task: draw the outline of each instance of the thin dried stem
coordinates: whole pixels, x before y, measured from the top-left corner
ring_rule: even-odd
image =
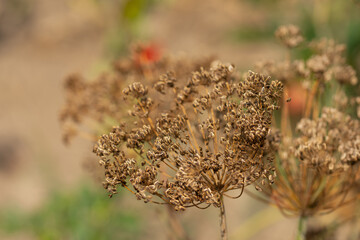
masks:
[[[306,107],[304,116],[305,118],[309,118],[310,116],[312,107],[314,103],[314,99],[318,90],[318,89],[320,82],[319,80],[316,80],[313,86],[310,94],[308,98],[308,100],[306,104]]]
[[[199,146],[196,139],[195,135],[188,117],[187,112],[184,106],[181,103],[180,107],[183,113],[187,118],[186,120],[189,130],[190,133],[192,137],[192,141],[194,145],[196,150],[199,152],[200,152]]]
[[[178,238],[179,239],[186,240],[190,240],[190,239],[182,225],[174,209],[169,205],[168,204],[167,209],[169,217],[168,219],[169,219],[170,226],[173,231],[172,232],[176,234]]]
[[[223,198],[222,196],[220,199],[220,222],[221,238],[223,240],[227,240],[228,238],[227,226],[226,219],[225,208]]]
[[[284,92],[282,109],[281,116],[281,131],[284,136],[289,134],[286,134],[290,131],[288,131],[289,115],[289,105],[286,99],[285,98],[288,94],[288,89],[285,85],[284,88]]]

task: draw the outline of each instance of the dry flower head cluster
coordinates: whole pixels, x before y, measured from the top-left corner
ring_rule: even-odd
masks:
[[[306,104],[302,119],[298,123],[294,137],[288,123],[289,119],[286,103],[283,104],[281,116],[281,136],[276,140],[278,144],[272,143],[278,150],[278,158],[276,163],[277,178],[271,187],[261,187],[263,194],[260,199],[273,203],[286,215],[305,217],[333,211],[345,204],[356,200],[349,193],[354,185],[360,162],[360,124],[357,119],[353,119],[344,112],[348,100],[343,90],[345,84],[357,85],[356,72],[351,66],[347,65],[344,56],[345,46],[327,38],[319,41],[313,41],[307,45],[313,51],[313,55],[306,61],[300,60],[291,60],[290,53],[283,62],[272,64],[264,62],[257,65],[259,71],[279,78],[284,83],[285,93],[289,83],[300,80],[307,91],[305,98]],[[293,26],[283,26],[276,32],[276,36],[282,41],[285,46],[289,47],[289,42],[295,42],[293,35],[284,33],[291,32],[299,34],[299,31],[295,31]],[[323,107],[320,101],[326,88],[337,86],[332,103],[336,108],[330,107]]]
[[[263,193],[267,195],[272,203],[276,204],[285,215],[306,216],[312,216],[322,213],[331,212],[349,201],[348,194],[356,178],[356,174],[360,160],[360,122],[343,113],[333,108],[324,108],[322,112],[321,117],[315,120],[307,119],[302,119],[297,125],[298,136],[294,138],[285,137],[278,150],[279,156],[278,177],[273,185],[269,188],[263,188]]]
[[[160,76],[160,80],[151,86],[136,82],[124,89],[125,100],[123,105],[129,106],[129,117],[109,133],[102,136],[93,148],[105,170],[105,180],[104,185],[111,195],[117,192],[118,187],[126,188],[142,201],[169,204],[177,210],[183,210],[187,207],[207,207],[211,205],[220,207],[224,196],[232,197],[229,191],[238,190],[237,194],[241,195],[245,187],[255,182],[263,180],[272,183],[274,178],[273,155],[268,152],[269,147],[266,140],[269,134],[273,111],[278,108],[278,102],[282,94],[282,84],[278,81],[271,81],[270,78],[250,71],[247,78],[242,80],[235,74],[233,66],[214,62],[209,70],[202,69],[192,73],[185,84],[178,82],[177,73],[171,72]]]
[[[275,34],[277,38],[281,40],[284,45],[289,48],[293,48],[299,46],[304,40],[303,35],[302,37],[301,31],[297,26],[293,25],[288,25],[284,26],[280,26],[276,31]]]
[[[310,84],[309,79],[318,79],[322,84],[330,81],[334,79],[341,84],[347,84],[356,85],[358,80],[354,69],[350,65],[346,64],[345,53],[346,48],[344,44],[337,44],[334,40],[322,38],[324,39],[314,41],[304,45],[310,48],[313,53],[311,57],[306,61],[299,59],[291,60],[290,52],[284,61],[261,61],[256,64],[256,70],[262,73],[270,76],[281,81],[285,84],[292,81],[300,79],[304,80],[304,83],[308,88]],[[276,35],[283,44],[285,46],[293,48],[297,47],[304,40],[298,27],[291,25],[282,26],[276,31]]]
[[[136,44],[132,58],[123,58],[115,62],[112,69],[91,81],[77,74],[70,75],[65,81],[66,101],[60,115],[60,119],[63,127],[63,139],[66,144],[76,135],[80,135],[94,142],[96,141],[99,134],[109,130],[126,116],[126,109],[122,109],[123,97],[122,89],[131,82],[141,82],[149,84],[155,83],[159,75],[167,71],[176,71],[179,78],[186,78],[192,71],[199,70],[201,66],[208,67],[212,58],[205,58],[197,60],[190,60],[187,58],[179,56],[175,57],[162,57],[153,62],[146,61],[143,65],[137,56],[141,48]]]

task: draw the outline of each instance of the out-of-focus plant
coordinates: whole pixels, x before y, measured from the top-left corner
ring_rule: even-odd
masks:
[[[346,43],[347,48],[346,55],[347,61],[356,68],[359,73],[360,67],[360,37],[358,29],[360,28],[360,7],[354,1],[328,0],[324,1],[316,0],[312,0],[310,5],[300,3],[303,7],[303,13],[300,24],[304,31],[307,39],[320,38],[318,37],[325,36]]]
[[[140,39],[144,41],[147,37],[145,29],[143,26],[144,20],[150,10],[155,6],[165,1],[166,0],[121,0],[107,1],[93,0],[102,10],[107,23],[107,29],[106,52],[111,59],[115,59],[122,55],[124,55],[128,49],[128,47],[131,43]]]
[[[292,49],[300,45],[304,40],[299,29],[294,25],[280,27],[276,32],[276,36],[287,48],[287,55],[284,61],[276,62],[262,62],[257,65],[258,70],[282,81],[285,86],[284,97],[280,125],[280,135],[276,136],[278,141],[276,167],[277,177],[274,184],[256,187],[264,194],[259,199],[275,204],[286,216],[294,216],[299,217],[298,235],[296,239],[305,239],[305,219],[334,211],[347,204],[357,201],[357,194],[350,194],[357,180],[360,162],[360,123],[358,119],[350,117],[346,112],[350,107],[350,100],[345,93],[345,85],[356,86],[358,81],[355,70],[347,64],[344,56],[345,46],[328,39],[315,40],[308,44],[311,55],[307,60],[300,59],[292,60]],[[299,80],[305,89],[303,99],[296,99],[305,103],[302,118],[296,125],[296,132],[292,130],[288,103],[291,99],[288,90],[292,83]],[[314,229],[308,229],[309,234]]]
[[[29,234],[39,240],[56,239],[71,239],[96,240],[101,239],[105,240],[120,239],[139,239],[141,231],[141,224],[137,215],[132,212],[124,210],[123,206],[116,200],[109,201],[101,192],[85,185],[84,185],[72,193],[54,192],[41,208],[29,213],[19,212],[19,210],[10,206],[9,209],[0,209],[0,231],[8,235],[23,233]]]
[[[212,58],[206,58],[195,60],[186,59],[182,57],[163,56],[158,46],[151,44],[136,44],[132,46],[131,55],[127,58],[122,58],[114,62],[112,69],[106,73],[91,81],[82,77],[78,74],[74,74],[68,77],[65,82],[66,97],[66,101],[60,114],[60,118],[63,129],[63,139],[65,143],[69,143],[73,136],[79,135],[95,143],[99,134],[108,131],[128,114],[123,109],[123,98],[122,89],[131,82],[140,82],[151,85],[155,83],[160,75],[169,71],[173,71],[178,73],[178,77],[184,78],[193,71],[199,70],[201,66],[208,67]]]
[[[123,121],[132,121],[123,99],[125,95],[122,93],[122,89],[128,84],[132,82],[141,82],[148,85],[153,85],[158,81],[161,74],[168,72],[175,72],[181,86],[185,85],[188,77],[190,77],[192,72],[200,70],[200,66],[209,67],[212,58],[204,58],[197,60],[193,60],[180,56],[163,56],[158,47],[153,44],[135,44],[132,48],[131,55],[127,58],[123,58],[115,61],[111,70],[92,81],[90,81],[76,74],[68,77],[65,83],[66,95],[66,103],[60,115],[61,122],[63,127],[63,139],[66,144],[75,136],[79,135],[94,143],[102,133],[110,132],[113,126],[117,125]],[[182,239],[187,239],[185,231],[177,220],[176,216],[171,208],[167,208],[170,217],[169,219],[172,230]],[[87,160],[87,165],[93,170],[97,169]],[[163,99],[159,93],[159,98]]]
[[[263,20],[259,20],[257,24],[245,25],[237,28],[233,33],[234,38],[241,42],[252,41],[271,41],[272,33],[279,25],[285,22],[290,22],[295,23],[301,27],[305,39],[310,40],[317,39],[321,37],[326,37],[335,39],[338,41],[346,43],[347,47],[346,56],[347,61],[359,72],[360,68],[360,35],[358,30],[360,27],[360,7],[357,0],[350,1],[336,0],[307,0],[283,1],[285,0],[263,1],[249,1],[251,5],[255,5],[253,10],[263,12]]]

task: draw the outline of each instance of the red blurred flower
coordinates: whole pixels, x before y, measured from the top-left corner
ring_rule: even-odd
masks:
[[[160,60],[162,56],[159,45],[154,43],[151,43],[147,44],[140,44],[136,45],[134,49],[133,54],[134,63],[139,66],[150,65]]]

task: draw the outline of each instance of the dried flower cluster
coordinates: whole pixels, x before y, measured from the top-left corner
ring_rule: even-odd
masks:
[[[304,39],[301,33],[301,31],[297,26],[293,25],[287,25],[285,26],[281,26],[276,30],[275,34],[278,39],[287,47],[289,48],[293,48],[298,46],[302,43]]]
[[[351,117],[332,108],[323,108],[322,115],[318,120],[302,119],[298,124],[297,129],[303,137],[299,139],[295,144],[296,148],[295,155],[296,157],[310,165],[327,169],[330,173],[339,169],[344,170],[360,161],[360,125],[359,121],[351,118]]]
[[[200,207],[200,204],[213,205],[220,208],[223,196],[227,196],[228,191],[240,189],[240,195],[245,187],[261,179],[273,179],[273,156],[264,156],[265,145],[271,123],[273,110],[278,109],[277,103],[282,94],[282,84],[277,81],[271,81],[269,77],[250,72],[245,80],[238,79],[233,73],[234,67],[230,65],[216,64],[209,71],[202,69],[192,74],[185,86],[179,87],[177,76],[174,72],[162,75],[157,83],[151,88],[137,82],[132,84],[123,91],[126,97],[124,104],[134,105],[129,112],[130,118],[99,139],[94,150],[105,170],[106,179],[104,185],[111,195],[117,192],[117,187],[123,187],[134,193],[140,201],[171,204],[177,210],[183,210],[187,207]],[[164,97],[155,99],[150,97],[155,92],[160,92]]]
[[[262,63],[257,65],[261,72],[264,72],[281,80],[285,86],[285,94],[288,85],[295,80],[303,80],[303,85],[308,91],[305,97],[306,105],[303,117],[296,126],[297,135],[294,136],[289,125],[290,120],[285,100],[282,107],[281,120],[281,137],[272,138],[271,144],[273,151],[277,151],[276,171],[278,176],[272,186],[262,186],[258,185],[258,189],[262,191],[262,196],[254,195],[256,197],[276,205],[285,215],[300,216],[300,223],[304,217],[314,216],[318,214],[334,211],[346,203],[354,201],[353,195],[349,193],[354,185],[360,168],[360,122],[344,113],[348,101],[343,89],[344,84],[356,85],[357,81],[356,73],[352,67],[346,64],[344,56],[345,46],[341,44],[337,44],[332,40],[324,39],[307,44],[314,54],[306,61],[300,60],[292,60],[288,57],[285,61],[276,64]],[[323,95],[333,87],[337,87],[331,104],[337,108],[324,107],[321,101]],[[282,40],[280,32],[285,32],[284,28],[280,28],[275,35]]]
[[[276,61],[267,60],[269,61],[260,61],[255,64],[255,69],[261,73],[269,75],[278,80],[286,84],[287,82],[299,79],[303,79],[309,76],[310,73],[305,64],[304,61],[296,60],[291,62],[287,60],[283,61],[279,61],[275,62]]]
[[[67,78],[65,83],[66,97],[66,102],[60,115],[61,122],[64,130],[63,138],[66,143],[70,141],[72,137],[78,134],[95,141],[100,132],[108,131],[116,124],[126,116],[125,110],[122,106],[123,102],[123,96],[122,89],[131,82],[141,82],[151,84],[155,83],[159,75],[167,71],[176,71],[181,82],[193,71],[200,69],[200,66],[209,66],[211,59],[209,58],[198,60],[190,60],[180,57],[161,57],[157,56],[156,61],[150,62],[149,57],[145,60],[138,47],[134,48],[133,57],[121,59],[115,62],[112,70],[92,81],[90,81],[77,74],[73,74]]]
[[[262,61],[255,64],[256,70],[264,74],[270,75],[272,77],[281,81],[285,84],[289,82],[301,79],[304,80],[309,86],[309,82],[317,80],[323,84],[324,82],[328,82],[334,79],[341,84],[347,84],[356,85],[358,80],[355,71],[351,66],[346,64],[345,54],[346,47],[342,44],[337,44],[334,40],[322,39],[308,43],[307,46],[313,53],[311,57],[306,61],[297,59],[292,61],[290,58],[290,54],[284,61]],[[303,41],[303,38],[300,31],[297,27],[291,25],[289,26],[281,26],[276,32],[276,36],[287,46],[289,46],[289,42],[294,42],[299,43]],[[291,48],[297,47],[299,44],[292,44]]]
[[[310,48],[314,50],[316,54],[309,59],[306,64],[310,71],[317,79],[322,80],[327,82],[334,79],[341,84],[347,84],[356,85],[358,81],[355,70],[351,66],[346,64],[345,53],[347,47],[343,44],[337,44],[334,40],[330,39],[320,39],[322,40],[312,42],[309,44]]]
[[[313,216],[317,214],[335,210],[336,209],[347,202],[347,195],[353,184],[360,160],[360,121],[351,119],[351,117],[332,108],[324,108],[320,118],[316,120],[302,119],[297,125],[298,137],[285,139],[279,149],[278,177],[275,184],[268,188],[264,188],[263,191],[269,198],[275,204],[286,214],[301,216]]]

